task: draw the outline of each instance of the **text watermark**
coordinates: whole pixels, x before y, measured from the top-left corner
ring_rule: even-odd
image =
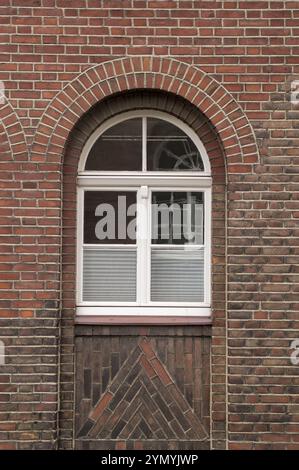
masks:
[[[291,344],[290,347],[291,351],[291,361],[292,365],[299,365],[299,339],[294,339]]]
[[[0,342],[0,366],[3,365],[5,365],[5,345],[3,341],[1,339]]]
[[[295,80],[291,82],[291,103],[294,105],[298,105],[299,103],[299,80]]]
[[[3,81],[0,81],[0,104],[5,104],[5,86]]]
[[[169,240],[178,241],[183,239],[196,244],[202,244],[203,212],[203,205],[196,203],[185,203],[181,204],[175,203],[170,204],[164,203],[152,204],[151,219],[151,236],[152,240]],[[135,240],[138,231],[137,222],[137,213],[141,220],[146,220],[147,216],[145,207],[141,204],[131,204],[127,206],[126,201],[126,196],[118,196],[117,207],[117,211],[114,205],[107,203],[102,203],[97,206],[94,213],[96,217],[100,217],[95,226],[95,235],[98,240],[113,240],[117,237],[120,240],[128,239]],[[142,234],[149,236],[139,228],[139,238],[142,238]]]

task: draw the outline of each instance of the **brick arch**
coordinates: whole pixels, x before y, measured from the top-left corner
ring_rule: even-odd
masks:
[[[6,162],[10,160],[12,156],[12,151],[11,153],[10,146],[9,137],[6,131],[5,127],[1,121],[0,124],[0,144],[1,160]]]
[[[5,101],[0,107],[0,153],[1,157],[0,168],[0,176],[1,200],[3,197],[3,203],[0,208],[1,220],[0,224],[2,228],[0,238],[3,244],[15,244],[14,237],[16,227],[19,229],[22,224],[22,218],[17,214],[15,210],[20,202],[21,196],[19,195],[22,189],[22,173],[28,164],[28,149],[26,144],[24,132],[17,115],[9,101]],[[6,301],[1,304],[0,309],[0,318],[13,317],[16,315],[16,311],[11,307],[12,303],[10,299],[14,299],[13,282],[7,288],[5,297]],[[5,267],[2,266],[2,279],[9,278],[5,272],[12,272],[15,270],[17,254],[16,257],[9,258],[9,255],[5,260]],[[6,255],[8,251],[2,251]]]
[[[28,150],[25,137],[24,132],[17,115],[10,103],[7,100],[0,108],[0,129],[1,147],[2,161],[12,161],[12,160],[20,162],[28,159]]]
[[[69,178],[73,178],[73,183],[76,183],[77,171],[83,148],[86,142],[96,129],[103,124],[106,120],[111,118],[118,114],[134,110],[139,110],[148,109],[162,111],[168,114],[172,115],[192,128],[197,135],[201,140],[207,152],[211,167],[211,170],[214,182],[224,182],[226,173],[225,162],[224,149],[215,129],[203,113],[199,112],[198,108],[191,104],[186,100],[173,94],[154,90],[131,90],[133,91],[119,93],[105,99],[98,103],[87,112],[76,124],[72,130],[66,145],[64,154],[63,165],[64,169],[63,173],[64,181]]]
[[[168,92],[184,98],[195,106],[208,118],[215,128],[224,148],[229,171],[245,173],[252,171],[252,164],[257,163],[259,159],[258,149],[252,128],[245,114],[229,92],[214,79],[195,67],[169,58],[146,57],[117,59],[95,66],[85,71],[64,88],[52,101],[47,108],[38,127],[31,150],[31,159],[34,161],[62,163],[65,144],[72,129],[81,117],[98,102],[109,96],[125,91],[137,89],[156,89]]]

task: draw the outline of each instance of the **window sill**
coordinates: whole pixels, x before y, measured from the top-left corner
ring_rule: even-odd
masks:
[[[208,307],[147,307],[104,307],[77,307],[75,322],[77,324],[95,324],[110,325],[114,324],[121,325],[132,324],[136,325],[140,324],[159,325],[188,325],[197,324],[208,325],[212,323],[211,314],[211,309]]]

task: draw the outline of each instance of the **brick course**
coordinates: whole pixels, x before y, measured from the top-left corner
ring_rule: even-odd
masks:
[[[208,119],[207,125],[214,138],[207,141],[213,165],[214,202],[213,261],[213,327],[211,341],[211,444],[212,448],[251,449],[298,449],[298,367],[290,363],[290,342],[299,337],[298,302],[298,108],[290,102],[290,83],[299,77],[298,1],[256,1],[28,0],[8,0],[0,5],[1,67],[0,78],[5,84],[5,103],[0,105],[1,166],[0,181],[1,254],[0,259],[0,334],[6,345],[6,366],[0,366],[0,448],[71,448],[73,444],[74,394],[74,256],[74,180],[79,150],[67,153],[78,140],[78,123],[88,123],[89,109],[116,93],[139,89],[158,89],[171,97],[176,94]],[[120,327],[116,334],[120,336],[130,327]],[[220,150],[213,157],[214,141]]]

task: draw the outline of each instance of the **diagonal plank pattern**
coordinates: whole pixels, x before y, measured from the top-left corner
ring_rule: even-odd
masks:
[[[78,433],[76,438],[91,439],[156,439],[160,440],[179,439],[206,440],[208,436],[200,421],[162,363],[157,356],[148,338],[143,337],[135,347],[106,390],[92,409]]]

